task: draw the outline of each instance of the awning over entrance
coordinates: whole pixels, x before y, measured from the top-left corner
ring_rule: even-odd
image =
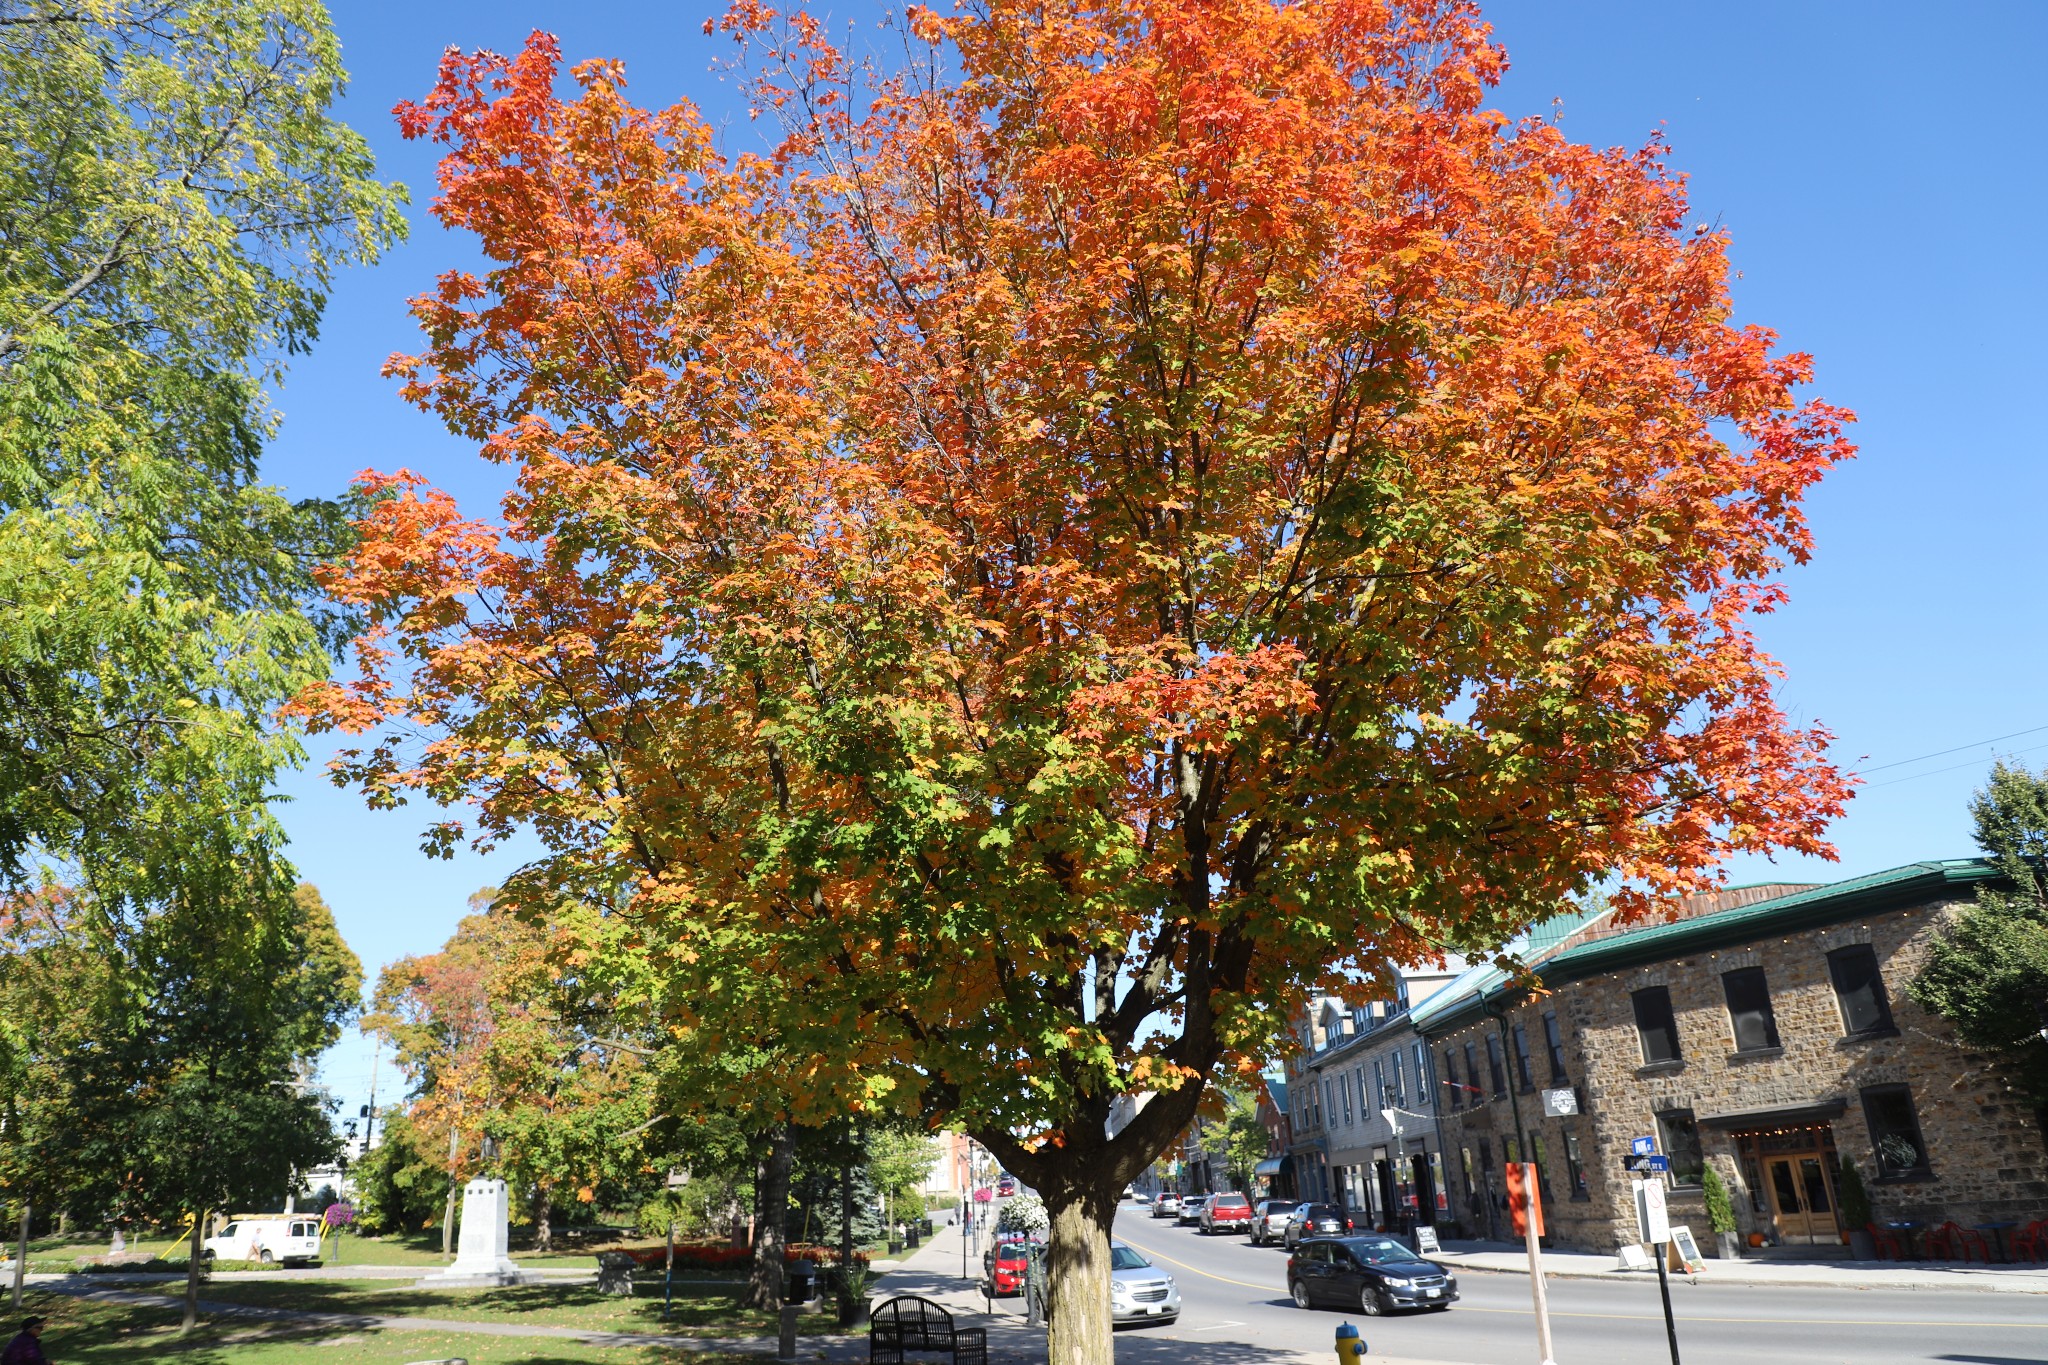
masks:
[[[1772,1107],[1701,1116],[1696,1120],[1700,1126],[1731,1130],[1744,1129],[1773,1125],[1777,1126],[1815,1124],[1829,1121],[1846,1111],[1846,1099],[1831,1098],[1805,1104]]]
[[[1255,1165],[1253,1175],[1260,1177],[1271,1177],[1276,1176],[1281,1172],[1284,1158],[1271,1158],[1260,1161]]]

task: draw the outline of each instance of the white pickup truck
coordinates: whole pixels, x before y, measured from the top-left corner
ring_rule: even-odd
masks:
[[[228,1223],[214,1236],[202,1242],[202,1256],[207,1259],[258,1261],[265,1264],[280,1262],[286,1265],[316,1263],[321,1259],[321,1222],[312,1215],[278,1215],[261,1217],[242,1217]]]

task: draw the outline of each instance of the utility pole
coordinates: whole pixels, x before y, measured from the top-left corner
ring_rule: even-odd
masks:
[[[381,1059],[381,1033],[376,1035],[373,1051],[373,1062],[369,1090],[369,1099],[363,1115],[365,1119],[365,1135],[363,1153],[366,1158],[373,1145],[376,1110],[375,1102],[379,1067]]]

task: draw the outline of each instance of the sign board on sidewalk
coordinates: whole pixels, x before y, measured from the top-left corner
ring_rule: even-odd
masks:
[[[1695,1273],[1703,1267],[1704,1260],[1690,1226],[1681,1224],[1670,1228],[1672,1242],[1671,1249],[1681,1260],[1681,1268],[1687,1273]]]
[[[1426,1255],[1441,1253],[1441,1246],[1435,1228],[1427,1225],[1417,1227],[1415,1231],[1415,1249],[1418,1254]]]
[[[1563,1087],[1542,1090],[1541,1095],[1545,1117],[1566,1117],[1575,1115],[1579,1112],[1576,1090],[1569,1087]]]
[[[1653,1266],[1648,1254],[1641,1245],[1625,1244],[1617,1249],[1618,1260],[1617,1269],[1625,1271],[1652,1270]]]
[[[1645,1180],[1634,1183],[1634,1190],[1640,1242],[1651,1244],[1669,1243],[1671,1233],[1665,1201],[1665,1190],[1661,1182]]]
[[[1652,1136],[1644,1136],[1631,1139],[1631,1153],[1638,1155],[1648,1155],[1656,1152],[1656,1139]]]

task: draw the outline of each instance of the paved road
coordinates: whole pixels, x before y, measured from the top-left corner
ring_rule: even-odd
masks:
[[[1798,1365],[2048,1365],[2048,1297],[2005,1293],[1715,1286],[1703,1275],[1701,1284],[1673,1281],[1673,1301],[1683,1365],[1756,1365],[1760,1362],[1794,1362]],[[1183,1294],[1184,1312],[1176,1325],[1127,1331],[1123,1336],[1165,1339],[1327,1352],[1342,1314],[1332,1311],[1301,1312],[1287,1299],[1284,1251],[1250,1246],[1242,1236],[1214,1237],[1147,1217],[1125,1205],[1114,1232],[1172,1270]],[[1462,1301],[1450,1311],[1366,1319],[1353,1315],[1374,1354],[1480,1365],[1535,1365],[1537,1357],[1528,1282],[1524,1276],[1466,1270],[1458,1273]],[[1558,1365],[1662,1365],[1669,1352],[1654,1279],[1618,1281],[1549,1280],[1553,1331]],[[1210,1354],[1190,1349],[1191,1361]]]

